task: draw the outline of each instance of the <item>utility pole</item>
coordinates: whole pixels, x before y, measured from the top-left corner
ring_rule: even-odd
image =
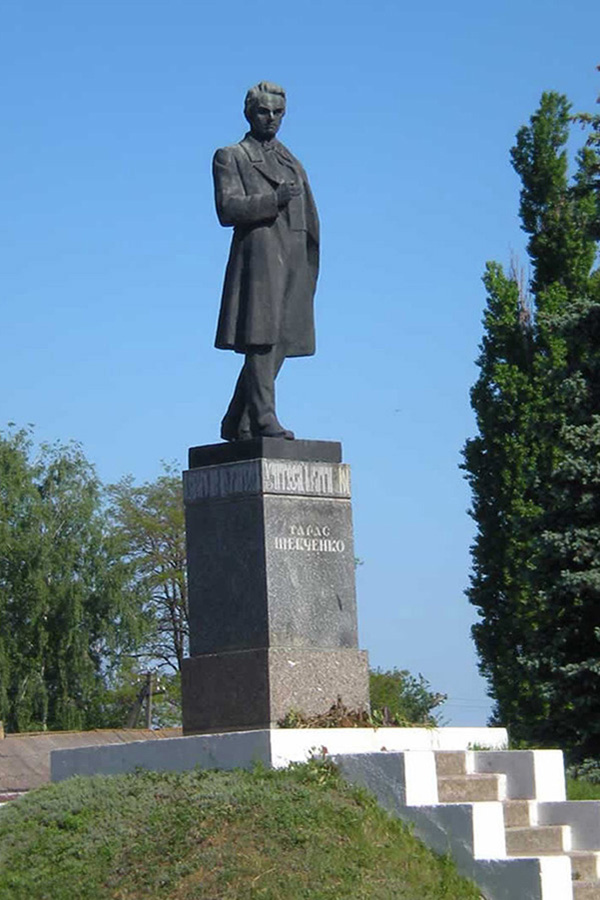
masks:
[[[150,730],[152,722],[152,703],[153,681],[153,673],[149,670],[146,674],[146,728]]]
[[[152,722],[152,705],[153,683],[153,673],[150,671],[144,673],[144,681],[137,697],[130,711],[126,728],[136,728],[145,701],[146,708],[145,727],[150,729]]]

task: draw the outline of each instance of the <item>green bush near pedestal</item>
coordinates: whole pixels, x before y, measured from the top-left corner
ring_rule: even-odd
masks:
[[[282,771],[258,769],[252,772],[141,773],[123,776],[76,778],[40,789],[0,810],[0,900],[105,900],[218,900],[333,900],[340,897],[356,900],[479,900],[478,888],[458,876],[452,862],[427,850],[400,821],[391,819],[366,793],[346,785],[329,763],[315,762]]]
[[[392,669],[384,670],[378,668],[370,671],[369,683],[372,719],[375,725],[388,725],[405,726],[409,725],[438,726],[443,724],[440,713],[434,711],[446,701],[447,695],[432,691],[429,682],[420,673],[416,678],[407,670]]]

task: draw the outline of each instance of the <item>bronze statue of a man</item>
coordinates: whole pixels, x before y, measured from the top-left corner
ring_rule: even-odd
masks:
[[[301,164],[276,137],[285,113],[286,100],[283,88],[268,82],[261,82],[247,92],[244,112],[251,129],[239,143],[217,150],[213,161],[216,207],[220,224],[235,228],[226,272],[215,344],[218,349],[231,349],[246,356],[231,402],[221,424],[221,438],[231,441],[263,436],[293,439],[295,435],[280,424],[275,411],[275,380],[285,357],[313,355],[315,351],[313,302],[318,272],[319,252],[319,225],[317,212],[306,174]]]

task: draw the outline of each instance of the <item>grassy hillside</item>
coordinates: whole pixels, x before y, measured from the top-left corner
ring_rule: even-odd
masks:
[[[200,771],[182,774],[141,773],[125,776],[78,778],[39,789],[0,810],[0,900],[193,900],[332,900],[339,897],[355,900],[479,900],[478,889],[457,875],[452,863],[431,853],[412,836],[409,829],[386,815],[366,793],[346,786],[329,765],[317,762],[287,770],[222,773]]]

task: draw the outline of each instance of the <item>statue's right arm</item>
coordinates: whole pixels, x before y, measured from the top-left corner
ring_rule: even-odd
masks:
[[[238,167],[235,151],[230,148],[224,148],[217,151],[213,160],[213,173],[217,214],[220,222],[224,226],[248,226],[275,219],[278,212],[277,194],[265,183],[265,192],[248,195],[245,190]]]

